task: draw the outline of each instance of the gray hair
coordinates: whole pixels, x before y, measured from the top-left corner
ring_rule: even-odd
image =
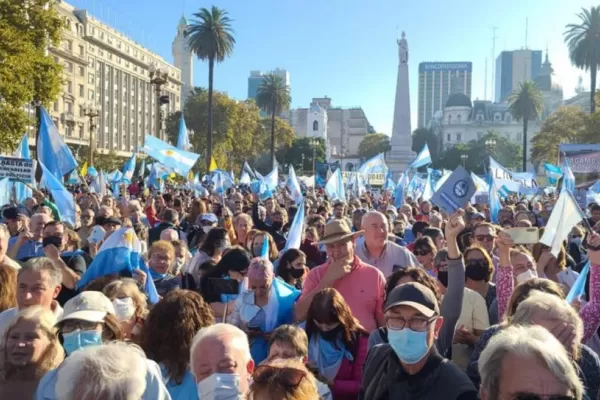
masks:
[[[252,359],[249,346],[248,337],[242,330],[235,326],[227,323],[217,323],[217,324],[206,327],[199,330],[194,337],[190,349],[190,366],[191,372],[195,377],[194,364],[194,355],[195,349],[201,342],[203,340],[209,337],[228,336],[230,339],[229,346],[238,348],[244,355],[244,364]]]
[[[170,222],[174,224],[177,224],[179,219],[179,213],[175,210],[171,208],[168,208],[164,211],[162,219],[167,222]]]
[[[520,303],[511,319],[511,324],[526,325],[530,325],[534,314],[537,311],[544,313],[548,318],[557,319],[570,323],[575,327],[574,331],[575,335],[573,342],[575,348],[566,350],[572,351],[575,359],[577,359],[579,346],[583,336],[583,322],[574,308],[562,299],[555,295],[548,293],[535,290],[524,300]]]
[[[361,229],[365,229],[363,227],[368,219],[369,218],[376,215],[380,217],[385,221],[387,225],[389,231],[389,224],[388,217],[382,213],[378,211],[374,210],[372,210],[367,212],[362,216],[361,223]]]
[[[61,269],[50,259],[46,257],[37,257],[30,259],[22,265],[22,268],[18,272],[17,281],[21,275],[26,272],[39,272],[46,271],[50,278],[50,282],[53,287],[62,285],[63,275]]]
[[[547,330],[538,326],[521,326],[515,325],[503,329],[491,339],[479,358],[479,371],[481,378],[481,392],[490,400],[497,400],[502,386],[501,374],[503,361],[506,355],[511,354],[523,358],[535,358],[543,364],[555,377],[558,382],[568,387],[577,400],[581,400],[583,395],[583,387],[581,382],[570,358],[562,344]]]
[[[143,352],[139,347],[121,342],[115,342],[103,345],[87,347],[75,352],[65,359],[57,373],[56,392],[57,398],[62,400],[97,399],[140,400],[146,389],[147,360]]]

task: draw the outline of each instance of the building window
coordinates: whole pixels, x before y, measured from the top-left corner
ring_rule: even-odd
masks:
[[[452,119],[452,115],[450,113],[448,116],[448,124],[451,124]]]
[[[318,121],[314,121],[313,124],[313,131],[317,131],[319,130],[318,125]]]
[[[83,45],[79,45],[79,55],[82,56],[84,55],[84,47]]]
[[[57,100],[53,105],[53,109],[56,113],[57,112],[59,111],[59,105]]]
[[[68,72],[72,73],[73,71],[73,64],[71,62],[65,61],[65,66]]]
[[[501,119],[501,117],[499,113],[495,113],[494,116],[494,122],[499,122]]]
[[[89,90],[88,93],[88,100],[94,100],[94,92],[93,90]]]
[[[67,112],[72,113],[73,104],[69,102],[67,102],[65,103],[67,111]]]
[[[71,94],[72,94],[72,83],[71,81],[67,81],[67,92]]]
[[[460,142],[462,141],[462,135],[461,133],[457,133],[457,141]]]
[[[479,121],[483,121],[484,119],[484,118],[482,113],[478,113],[476,117],[476,120]]]
[[[83,107],[81,104],[79,107],[79,117],[83,117],[85,116],[84,114]]]
[[[84,97],[84,85],[81,85],[80,83],[79,88],[79,97]]]
[[[510,114],[508,112],[506,115],[506,123],[510,124],[511,122],[512,124],[512,118]]]
[[[84,68],[80,66],[78,68],[79,76],[84,76],[85,72],[84,73]]]
[[[458,114],[457,116],[457,120],[460,124],[460,122],[462,118],[461,114]]]
[[[451,140],[451,135],[449,132],[447,135],[447,142],[450,142]]]
[[[70,40],[65,40],[64,43],[64,49],[68,51],[71,51],[72,49],[72,41]]]
[[[90,68],[94,68],[94,59],[91,57],[89,57],[88,60],[88,65]]]

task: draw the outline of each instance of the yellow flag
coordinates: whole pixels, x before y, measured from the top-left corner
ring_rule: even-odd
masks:
[[[88,172],[88,165],[86,160],[83,165],[81,169],[80,174],[81,176],[86,177]]]
[[[194,179],[194,174],[192,170],[190,170],[187,176],[188,181],[192,182]]]
[[[216,162],[212,156],[209,168],[209,172],[211,172],[219,168],[218,167],[216,163]]]

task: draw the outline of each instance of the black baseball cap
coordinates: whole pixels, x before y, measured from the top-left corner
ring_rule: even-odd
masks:
[[[402,284],[394,288],[387,297],[384,311],[388,311],[390,308],[401,305],[410,306],[429,318],[440,314],[437,298],[436,297],[432,290],[421,284],[416,282],[411,282]]]
[[[122,224],[121,220],[116,217],[112,216],[113,217],[108,217],[103,219],[102,225],[109,225],[107,224],[116,225],[122,225]]]
[[[7,207],[2,213],[2,215],[3,219],[8,220],[12,220],[16,219],[25,218],[27,217],[27,214],[21,209],[17,207]]]

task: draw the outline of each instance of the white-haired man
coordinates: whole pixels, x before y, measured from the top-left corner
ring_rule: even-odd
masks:
[[[581,400],[583,396],[583,387],[573,364],[563,345],[547,330],[539,326],[511,326],[504,329],[492,338],[479,358],[479,372],[481,376],[480,396],[482,400],[527,399],[564,399]]]
[[[198,388],[198,397],[203,400],[234,399],[244,399],[249,387],[249,379],[254,369],[254,363],[251,357],[247,336],[242,330],[230,324],[219,323],[200,330],[193,339],[190,351],[190,365],[191,371],[195,378]]]
[[[8,243],[8,249],[7,254],[12,260],[25,261],[32,257],[39,257],[44,255],[43,242],[43,231],[45,226],[50,220],[50,215],[43,213],[33,214],[29,221],[29,227],[21,232],[18,236],[11,238]]]
[[[383,273],[386,278],[391,275],[394,270],[398,268],[404,268],[410,266],[418,266],[419,263],[413,253],[412,253],[405,248],[388,239],[389,231],[388,220],[381,212],[375,211],[370,211],[365,214],[362,219],[361,227],[364,231],[363,236],[357,239],[355,253],[365,263],[375,266]]]

